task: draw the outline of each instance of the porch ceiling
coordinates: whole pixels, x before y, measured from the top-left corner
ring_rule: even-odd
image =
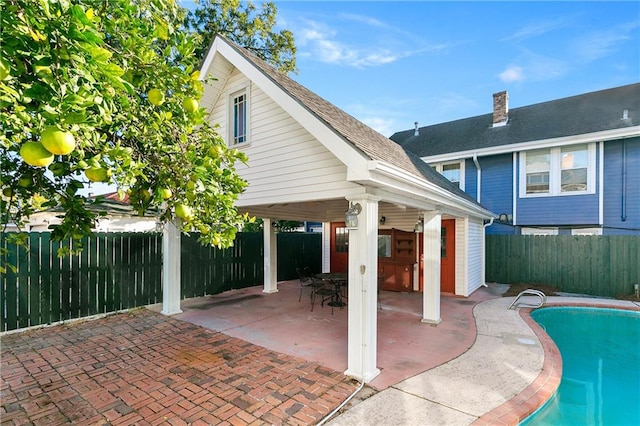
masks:
[[[302,202],[283,203],[238,207],[241,212],[246,212],[252,216],[282,220],[322,222],[343,222],[345,213],[350,203],[343,198],[339,199],[321,200]],[[414,207],[382,201],[379,204],[379,219],[385,218],[383,223],[379,223],[379,229],[389,229],[393,228],[408,231],[412,231],[416,222],[419,218],[421,210]],[[443,219],[453,218],[453,215],[443,214]]]

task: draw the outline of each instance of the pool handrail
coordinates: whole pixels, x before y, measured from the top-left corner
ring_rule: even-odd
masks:
[[[521,297],[525,295],[532,295],[540,297],[540,303],[537,305],[523,305],[524,307],[539,308],[543,306],[546,302],[546,295],[541,291],[533,289],[528,289],[521,292],[515,297],[513,301],[508,308],[508,310],[514,309],[516,308],[516,304]]]

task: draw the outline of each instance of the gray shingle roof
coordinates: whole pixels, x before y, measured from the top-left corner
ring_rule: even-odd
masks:
[[[475,200],[437,172],[418,157],[353,117],[277,70],[248,50],[222,36],[218,35],[223,40],[302,106],[318,118],[344,140],[359,150],[365,158],[382,161],[398,167],[414,175],[419,176],[457,195],[477,204]]]
[[[509,110],[509,120],[506,126],[492,128],[492,113],[419,128],[419,136],[414,136],[414,129],[397,132],[389,138],[421,157],[500,146],[532,141],[598,132],[640,125],[640,83],[618,87],[555,100]],[[624,109],[628,110],[628,120],[622,120]]]

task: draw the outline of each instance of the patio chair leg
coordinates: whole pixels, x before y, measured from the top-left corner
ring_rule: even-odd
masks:
[[[315,289],[313,288],[312,287],[310,296],[311,302],[311,312],[313,312],[315,300]]]

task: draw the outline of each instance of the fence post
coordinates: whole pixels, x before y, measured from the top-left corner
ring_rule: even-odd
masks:
[[[165,315],[173,315],[183,312],[180,308],[181,292],[180,272],[181,244],[181,234],[179,228],[179,224],[168,220],[163,227],[163,275],[162,279],[163,289],[163,305],[161,313]]]

